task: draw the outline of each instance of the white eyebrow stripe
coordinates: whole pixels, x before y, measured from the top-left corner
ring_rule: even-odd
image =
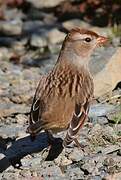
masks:
[[[73,39],[76,40],[80,40],[78,39],[82,40],[86,38],[91,38],[92,40],[92,36],[87,34],[83,34],[77,33],[73,35]]]

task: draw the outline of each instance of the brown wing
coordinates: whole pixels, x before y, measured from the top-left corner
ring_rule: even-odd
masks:
[[[78,104],[75,105],[75,111],[72,118],[71,122],[70,122],[68,130],[65,138],[63,144],[65,147],[71,143],[76,137],[80,128],[81,128],[84,123],[88,113],[89,109],[89,102],[87,101],[84,105]]]
[[[43,128],[41,128],[43,124],[43,121],[41,119],[41,115],[43,108],[44,104],[42,100],[41,99],[41,98],[43,87],[44,82],[46,78],[46,76],[41,76],[41,78],[36,91],[33,101],[31,108],[29,123],[29,127],[27,128],[27,132],[31,134],[35,134],[41,130]]]

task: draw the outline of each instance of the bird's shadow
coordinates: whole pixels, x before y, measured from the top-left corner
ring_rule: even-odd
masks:
[[[0,160],[0,173],[7,169],[10,165],[11,165],[18,168],[21,166],[21,159],[27,155],[30,154],[40,152],[49,146],[46,133],[43,132],[36,137],[34,141],[31,141],[30,135],[17,140],[7,149],[4,152],[5,157],[4,158]],[[55,138],[49,151],[49,153],[46,158],[45,160],[51,161],[58,157],[61,152],[62,152],[63,148],[62,143],[62,139],[60,138]]]

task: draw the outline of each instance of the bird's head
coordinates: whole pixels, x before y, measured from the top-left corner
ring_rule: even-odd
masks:
[[[62,49],[66,50],[65,51],[65,52],[69,52],[70,56],[77,55],[78,57],[82,57],[82,59],[88,58],[92,53],[92,52],[96,47],[101,46],[106,43],[108,39],[105,37],[101,36],[94,32],[86,29],[74,28],[76,29],[72,29],[67,35],[64,42]]]

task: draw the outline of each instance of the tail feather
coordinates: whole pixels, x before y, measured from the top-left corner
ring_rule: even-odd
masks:
[[[73,140],[77,137],[79,130],[82,126],[84,123],[88,113],[89,107],[89,103],[87,102],[83,105],[85,106],[81,106],[80,104],[80,112],[79,110],[79,106],[76,106],[75,109],[75,113],[74,113],[68,129],[67,132],[66,136],[63,142],[63,144],[65,147],[69,145],[69,144],[73,142]],[[78,109],[78,110],[76,109],[77,107]]]
[[[65,138],[63,142],[63,144],[65,147],[69,145],[69,144],[73,142],[73,141],[77,136],[79,129],[81,128],[85,121],[86,117],[87,116],[83,113],[80,119],[79,118],[79,122],[78,126],[73,129],[72,128],[68,128],[68,130]]]

